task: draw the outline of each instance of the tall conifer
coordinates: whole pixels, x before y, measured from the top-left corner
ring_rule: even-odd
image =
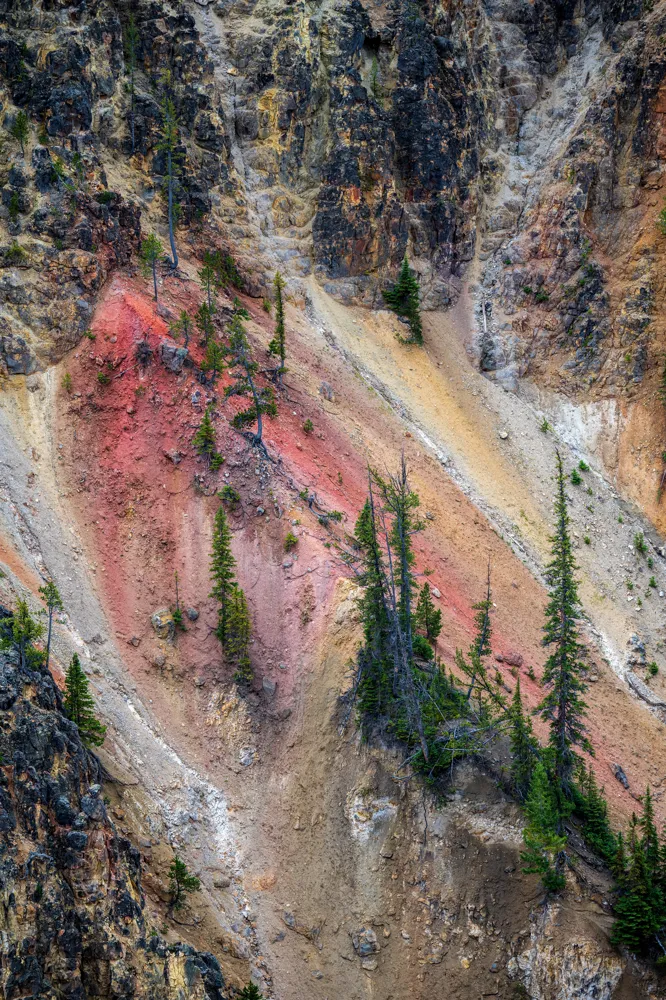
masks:
[[[251,621],[248,606],[244,592],[237,584],[230,593],[227,616],[225,649],[230,661],[236,666],[234,677],[239,683],[248,684],[253,678],[249,649],[251,637]]]
[[[49,668],[53,618],[56,611],[63,611],[63,606],[62,599],[56,586],[51,580],[38,589],[46,605],[48,617],[47,636],[45,667],[47,671]]]
[[[524,713],[521,695],[520,678],[517,678],[514,694],[509,712],[510,728],[510,745],[512,758],[510,772],[512,785],[517,798],[523,802],[527,799],[535,767],[538,760],[538,744],[533,732],[530,718]]]
[[[426,580],[420,592],[415,612],[415,622],[416,626],[430,643],[434,645],[442,629],[442,612],[434,605],[431,594],[431,590],[428,582]]]
[[[579,640],[578,624],[581,612],[575,573],[576,569],[569,529],[569,519],[565,477],[561,456],[558,451],[557,462],[555,509],[555,532],[551,539],[553,555],[546,571],[550,590],[546,613],[543,644],[553,648],[546,662],[542,682],[548,692],[538,707],[538,712],[550,725],[550,744],[554,753],[554,775],[561,803],[572,798],[573,779],[578,759],[577,746],[592,754],[592,747],[586,735],[584,720],[586,706],[582,696],[586,688],[581,676],[585,651]]]
[[[236,562],[231,551],[231,535],[224,507],[220,506],[216,512],[213,533],[210,572],[213,585],[210,595],[218,601],[218,623],[216,633],[225,650],[228,637],[228,621],[231,597],[236,585],[234,570]]]
[[[95,707],[93,698],[90,693],[88,679],[80,663],[78,655],[74,653],[67,672],[65,680],[65,689],[64,710],[68,718],[77,725],[83,743],[87,746],[101,746],[105,740],[106,727],[99,722],[95,715]]]
[[[280,361],[280,365],[277,372],[280,383],[286,370],[285,364],[286,356],[285,323],[283,298],[284,280],[279,272],[277,272],[274,279],[273,284],[275,295],[276,324],[273,338],[268,345],[269,354],[279,357]]]

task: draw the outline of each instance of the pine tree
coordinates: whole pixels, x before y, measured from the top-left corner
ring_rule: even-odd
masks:
[[[624,837],[621,831],[617,833],[616,844],[616,850],[611,865],[611,870],[616,882],[621,889],[624,886],[627,873],[627,858]]]
[[[29,120],[25,111],[19,110],[15,116],[8,130],[10,135],[19,143],[22,156],[25,157],[25,145],[28,141],[30,134]]]
[[[364,643],[360,652],[358,692],[359,710],[362,715],[378,715],[385,711],[390,697],[390,639],[389,616],[385,595],[385,569],[381,546],[378,539],[372,480],[369,476],[369,496],[356,522],[355,537],[362,555],[363,564],[359,579],[364,591],[358,605],[364,632]]]
[[[660,850],[659,837],[656,825],[653,801],[649,785],[647,786],[643,801],[643,811],[638,825],[642,835],[641,840],[645,856],[646,863],[650,871],[656,873],[660,864]]]
[[[426,581],[420,593],[417,604],[414,617],[416,626],[431,644],[435,645],[442,628],[442,614],[441,610],[436,608],[432,600],[430,587],[428,582]]]
[[[410,268],[407,256],[405,255],[397,282],[391,289],[382,292],[386,305],[397,315],[407,320],[411,333],[411,341],[419,345],[423,344],[423,338],[419,307],[419,285],[414,271]]]
[[[282,382],[282,377],[286,370],[285,364],[286,358],[285,323],[283,298],[284,280],[278,271],[274,279],[273,284],[275,295],[276,325],[273,339],[269,342],[268,349],[269,353],[280,358],[280,365],[277,372],[280,383]]]
[[[211,311],[206,303],[202,303],[197,311],[195,315],[196,324],[201,334],[201,343],[205,346],[207,346],[215,331],[212,315]]]
[[[264,1000],[263,993],[262,995],[254,983],[250,983],[240,992],[239,1000]]]
[[[557,802],[544,763],[539,760],[534,769],[528,797],[525,806],[527,821],[523,837],[525,848],[521,855],[524,873],[540,874],[544,887],[549,891],[557,891],[565,886],[565,881],[560,865],[556,860],[564,849],[566,838],[558,834],[559,814]]]
[[[140,260],[142,272],[144,277],[148,277],[152,274],[154,289],[154,296],[156,303],[158,300],[158,290],[156,272],[157,264],[164,255],[164,249],[162,244],[158,237],[151,233],[147,238],[142,241],[140,252]]]
[[[177,320],[172,325],[171,329],[173,337],[177,337],[182,334],[184,337],[184,346],[186,350],[189,345],[189,340],[192,333],[192,320],[186,310],[182,310]]]
[[[172,256],[171,265],[175,270],[178,266],[178,256],[174,233],[174,196],[175,176],[178,165],[177,151],[179,142],[179,124],[173,100],[168,96],[163,99],[161,107],[161,134],[157,146],[158,151],[163,152],[166,156],[166,161],[167,210],[169,237]]]
[[[253,359],[246,333],[239,315],[235,314],[229,325],[229,365],[234,383],[225,390],[226,397],[252,395],[252,403],[248,408],[237,412],[232,422],[234,427],[240,429],[257,421],[257,431],[251,435],[252,444],[259,446],[262,442],[263,428],[262,415],[275,416],[277,412],[273,391],[269,387],[259,388],[254,381],[259,367]]]
[[[212,411],[212,407],[208,406],[204,412],[202,421],[193,437],[192,442],[198,453],[206,458],[209,463],[215,453],[216,441],[216,436],[211,417]]]
[[[135,21],[134,14],[130,12],[128,24],[125,33],[125,47],[127,67],[129,71],[130,115],[130,127],[131,155],[133,156],[135,152],[135,73],[137,61],[137,50],[139,42],[139,33]]]
[[[575,574],[576,566],[570,537],[565,478],[561,455],[557,452],[557,482],[555,504],[556,526],[552,540],[552,559],[546,570],[550,589],[546,615],[543,644],[554,648],[545,665],[542,682],[549,690],[536,710],[550,723],[550,744],[554,752],[554,776],[562,810],[564,801],[572,798],[573,778],[578,759],[575,748],[579,747],[589,753],[593,753],[583,722],[586,706],[582,696],[586,686],[581,677],[584,648],[579,642],[578,625],[581,611]]]
[[[474,697],[480,715],[488,721],[493,714],[502,713],[506,710],[506,700],[490,677],[484,659],[491,654],[492,625],[490,614],[493,607],[491,585],[491,566],[488,562],[486,590],[484,599],[472,606],[476,613],[474,620],[476,631],[466,659],[461,651],[456,651],[456,663],[459,669],[469,680],[466,696],[467,703]]]
[[[211,376],[213,386],[216,378],[221,375],[225,368],[224,353],[220,345],[215,339],[210,339],[207,345],[206,353],[201,365],[201,370]]]
[[[171,898],[171,908],[176,911],[181,909],[184,905],[186,895],[199,890],[201,884],[198,877],[190,873],[186,865],[176,853],[168,872],[169,882],[169,890]]]
[[[34,643],[43,637],[44,631],[44,626],[32,616],[26,601],[19,599],[15,610],[12,615],[11,624],[8,637],[0,639],[0,648],[13,650],[18,657],[19,667],[23,670],[37,669],[43,663],[43,653],[34,647]]]
[[[65,688],[64,711],[68,718],[77,725],[82,742],[88,747],[99,746],[103,744],[107,727],[101,724],[96,717],[94,711],[94,701],[89,689],[88,679],[81,666],[78,655],[74,654],[67,672],[65,680]]]
[[[218,638],[226,650],[228,636],[228,620],[231,595],[236,585],[234,570],[236,563],[231,550],[231,534],[224,508],[220,506],[215,516],[212,545],[210,572],[213,585],[210,595],[218,600],[218,623],[216,631]]]
[[[203,265],[198,274],[202,289],[205,293],[208,310],[211,315],[216,311],[215,306],[214,295],[218,282],[218,275],[217,256],[209,251],[205,251],[203,257]]]
[[[513,699],[509,710],[511,762],[510,772],[512,787],[519,801],[526,801],[531,786],[533,774],[538,758],[538,743],[533,734],[531,719],[523,712],[520,683],[520,678],[517,678]]]
[[[630,951],[637,952],[645,950],[664,922],[664,898],[660,888],[654,878],[646,859],[644,845],[637,836],[635,826],[630,832],[628,847],[629,857],[625,876],[621,884],[621,893],[614,909],[615,921],[612,932],[611,939],[614,944],[627,947]]]
[[[45,669],[49,669],[53,617],[55,612],[63,610],[63,602],[56,586],[51,580],[47,584],[39,588],[39,592],[42,596],[47,608],[48,617],[47,638],[46,650]]]
[[[576,802],[576,810],[581,816],[583,820],[583,835],[588,845],[601,857],[608,863],[612,863],[617,851],[617,840],[612,831],[608,813],[608,806],[602,791],[598,787],[593,769],[591,765],[587,770],[583,769],[582,774],[583,778],[580,789],[581,797],[580,803]],[[659,849],[657,831],[654,827],[654,841],[656,846],[655,865],[658,865]]]
[[[226,630],[225,650],[229,659],[235,666],[234,680],[243,684],[249,684],[253,676],[249,651],[249,646],[251,638],[251,621],[248,607],[244,592],[237,584],[230,592]]]

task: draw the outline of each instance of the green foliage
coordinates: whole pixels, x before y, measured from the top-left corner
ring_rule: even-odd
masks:
[[[208,406],[205,411],[201,423],[193,437],[192,442],[199,455],[206,457],[209,463],[216,449],[216,436],[212,421],[212,407]]]
[[[13,613],[9,629],[4,629],[0,639],[0,649],[11,649],[17,654],[20,667],[24,669],[37,669],[43,664],[43,654],[34,647],[34,643],[42,638],[44,633],[44,626],[31,615],[28,605],[25,600],[18,599],[16,609]]]
[[[232,305],[234,315],[246,320],[250,319],[250,314],[246,307],[243,304],[239,297],[235,295]]]
[[[286,372],[285,362],[286,356],[285,323],[283,298],[284,280],[278,271],[274,279],[273,283],[275,298],[275,312],[276,324],[273,338],[268,345],[269,354],[279,357],[280,363],[277,373],[281,379],[282,375]]]
[[[382,89],[379,80],[379,67],[377,57],[373,56],[371,65],[370,76],[371,91],[372,95],[380,104],[382,100]]]
[[[198,273],[201,286],[206,295],[206,300],[208,309],[211,314],[215,311],[215,293],[219,286],[219,280],[216,254],[206,250],[203,256],[203,264]]]
[[[287,553],[291,551],[296,547],[298,543],[298,538],[292,533],[294,532],[289,531],[286,536],[284,542],[284,549]]]
[[[49,666],[53,618],[55,612],[64,610],[64,606],[58,589],[53,581],[48,581],[45,585],[39,588],[39,592],[46,606],[48,618],[47,639],[45,668],[48,670]]]
[[[314,424],[310,418],[307,418],[303,425],[303,430],[305,434],[309,434],[313,432],[314,428]]]
[[[210,596],[216,599],[218,603],[218,621],[216,631],[217,636],[226,651],[229,630],[228,625],[231,593],[237,585],[234,571],[236,562],[231,551],[231,532],[229,528],[224,508],[220,506],[215,516],[210,567],[210,573],[213,584]]]
[[[651,588],[655,589],[657,588],[657,584],[656,580],[654,576],[650,576],[648,586]]]
[[[30,126],[28,117],[25,111],[19,110],[16,114],[8,129],[9,134],[20,146],[22,156],[25,156],[25,146],[29,139],[30,133]]]
[[[10,220],[15,223],[18,218],[20,210],[20,200],[18,191],[14,190],[10,197],[8,208]]]
[[[405,256],[397,282],[391,289],[382,292],[383,297],[389,309],[397,315],[406,319],[411,332],[411,342],[421,345],[423,341],[419,304],[419,284],[415,273],[409,265],[407,256]]]
[[[619,888],[619,897],[614,910],[616,920],[612,932],[612,943],[628,948],[631,952],[646,952],[666,925],[666,843],[658,837],[651,794],[648,788],[643,799],[643,812],[640,820],[633,815],[626,842],[619,836],[613,863],[613,871]]]
[[[197,311],[195,315],[195,321],[198,329],[201,335],[201,341],[203,345],[207,346],[215,331],[214,323],[212,317],[213,314],[206,303],[202,303]]]
[[[229,483],[225,483],[222,489],[218,493],[224,503],[228,504],[234,508],[240,503],[241,499],[240,495]]]
[[[142,241],[140,251],[140,263],[142,272],[145,278],[152,275],[154,287],[154,296],[156,303],[158,300],[158,292],[156,268],[158,262],[164,257],[164,249],[162,244],[158,237],[151,233]]]
[[[114,192],[107,190],[103,190],[97,194],[96,198],[97,202],[103,205],[107,205],[113,202],[114,198]]]
[[[258,366],[253,358],[247,335],[238,312],[233,317],[229,325],[229,345],[228,349],[229,365],[233,383],[225,389],[225,396],[251,396],[252,401],[249,407],[236,413],[232,422],[234,428],[241,429],[256,422],[257,430],[252,436],[252,443],[258,445],[262,443],[263,425],[262,415],[275,416],[277,412],[273,390],[269,387],[259,387],[255,382]]]
[[[442,612],[434,605],[431,594],[431,589],[427,581],[420,592],[414,616],[415,626],[421,632],[428,642],[434,645],[442,629]]]
[[[542,682],[548,692],[538,707],[539,715],[550,724],[550,743],[554,756],[554,775],[557,794],[561,801],[571,797],[573,778],[578,759],[575,748],[579,747],[591,754],[592,748],[586,734],[584,719],[586,706],[582,696],[586,688],[582,679],[584,648],[579,641],[578,627],[581,611],[575,574],[576,568],[570,534],[564,471],[561,458],[558,451],[557,462],[555,509],[555,534],[551,537],[552,557],[547,567],[547,578],[549,585],[549,600],[546,610],[543,645],[553,649],[544,666]]]
[[[249,652],[249,647],[251,639],[251,621],[248,607],[244,592],[237,584],[230,593],[227,627],[227,634],[225,650],[230,661],[235,666],[234,679],[240,684],[249,684],[252,680],[253,675]]]
[[[538,743],[533,733],[531,719],[523,710],[520,682],[518,677],[509,713],[510,737],[510,745],[512,758],[510,770],[511,784],[515,795],[520,801],[525,802],[529,793],[535,768],[539,755]]]
[[[644,536],[642,532],[639,532],[634,535],[633,544],[635,549],[637,553],[641,555],[645,555],[647,551],[647,544]]]
[[[186,865],[176,853],[168,872],[169,882],[169,890],[171,898],[171,906],[173,910],[180,910],[184,905],[187,894],[198,891],[201,883],[198,877],[190,873]]]
[[[210,375],[213,386],[217,377],[224,371],[225,365],[223,349],[215,339],[211,338],[207,344],[205,356],[201,364],[201,370]]]
[[[99,722],[95,715],[93,698],[90,693],[88,679],[81,666],[78,655],[74,654],[66,674],[65,685],[64,711],[68,718],[77,725],[82,742],[89,747],[102,745],[105,737],[106,727]]]
[[[28,261],[28,255],[24,249],[19,244],[15,239],[4,253],[4,263],[11,265],[21,265]]]
[[[189,345],[189,340],[193,330],[193,322],[186,310],[182,310],[177,320],[171,326],[170,331],[173,337],[178,339],[182,333],[184,337],[184,347],[187,349]]]
[[[581,767],[581,777],[574,790],[575,812],[583,820],[582,832],[586,842],[591,849],[609,864],[613,861],[617,848],[617,839],[613,833],[610,823],[607,803],[603,794],[603,790],[599,790],[592,766],[587,769]]]
[[[651,661],[648,665],[648,672],[649,676],[653,677],[657,675],[659,671],[658,665],[655,661]]]
[[[535,765],[525,808],[527,822],[524,832],[524,849],[521,855],[524,873],[539,874],[546,891],[557,891],[563,888],[565,883],[561,868],[561,857],[567,839],[558,833],[560,818],[551,779],[542,760]]]
[[[174,200],[174,186],[175,178],[179,165],[179,158],[177,152],[180,139],[178,118],[173,100],[166,95],[161,104],[161,129],[157,149],[165,154],[167,171],[166,176],[167,200],[167,213],[169,232],[169,236],[172,258],[171,264],[174,269],[178,267],[178,255],[174,235],[175,209]]]
[[[100,370],[97,374],[97,382],[100,387],[105,387],[109,385],[110,381],[110,376],[106,371]]]
[[[572,484],[577,486],[581,484],[583,480],[578,471],[575,469],[571,471],[570,477]]]
[[[73,387],[73,381],[70,373],[66,372],[63,376],[61,382],[61,386],[69,395],[72,391]]]
[[[249,983],[240,994],[239,1000],[264,1000],[263,996],[254,983]]]
[[[579,462],[578,467],[581,472],[585,472],[589,471],[589,466],[582,460],[580,461]]]

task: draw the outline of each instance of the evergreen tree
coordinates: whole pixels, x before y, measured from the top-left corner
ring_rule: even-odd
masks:
[[[257,421],[257,431],[251,435],[252,444],[259,446],[262,442],[263,426],[262,415],[275,416],[277,411],[273,393],[270,387],[259,388],[255,382],[258,366],[253,359],[246,333],[239,315],[234,315],[229,326],[229,364],[234,383],[224,391],[227,398],[236,395],[242,396],[251,395],[252,403],[248,408],[237,413],[232,422],[234,427],[240,429]]]
[[[192,321],[186,310],[182,310],[177,320],[172,324],[171,329],[172,335],[177,338],[182,334],[184,337],[184,346],[186,350],[189,345],[189,340],[192,333]]]
[[[430,643],[434,646],[441,631],[442,625],[442,614],[441,610],[436,608],[432,600],[430,587],[428,582],[425,582],[419,596],[415,612],[415,622],[416,626]]]
[[[229,629],[228,625],[230,602],[233,590],[237,585],[235,580],[234,569],[236,563],[231,550],[231,534],[224,509],[221,505],[215,515],[213,534],[210,572],[213,585],[210,595],[218,601],[218,622],[216,633],[222,645],[226,649]]]
[[[361,659],[358,689],[359,709],[362,714],[377,715],[386,710],[391,691],[390,639],[389,616],[385,595],[385,570],[382,549],[378,538],[371,476],[369,479],[369,496],[356,522],[355,537],[362,555],[362,567],[359,579],[364,591],[358,605],[364,630],[364,643],[359,655]]]
[[[215,339],[210,339],[207,345],[206,353],[201,365],[201,370],[210,375],[213,385],[217,377],[223,373],[225,366],[224,353],[220,345]]]
[[[163,100],[161,106],[161,131],[160,138],[157,144],[157,150],[165,154],[166,158],[167,214],[168,219],[169,237],[172,256],[171,265],[175,270],[178,266],[178,256],[174,233],[174,197],[175,177],[178,165],[179,125],[174,103],[170,97],[166,96]]]
[[[521,854],[524,873],[540,874],[545,890],[558,892],[565,884],[561,862],[557,860],[563,851],[566,843],[566,838],[558,833],[560,818],[557,800],[552,789],[552,784],[543,762],[539,761],[534,768],[529,794],[525,806],[527,822],[524,832],[524,850]]]
[[[201,286],[206,295],[206,301],[209,313],[212,315],[215,311],[215,307],[214,294],[218,284],[218,269],[217,258],[215,254],[209,251],[205,251],[203,257],[203,265],[198,273]]]
[[[215,329],[211,311],[206,303],[202,303],[197,311],[195,315],[196,324],[201,334],[201,343],[206,347],[214,334]]]
[[[523,712],[520,683],[520,678],[517,678],[513,699],[509,712],[510,734],[510,745],[512,758],[510,772],[512,787],[517,798],[522,802],[526,800],[530,790],[533,775],[539,753],[538,743],[533,733],[531,719]]]
[[[647,786],[643,801],[643,810],[638,825],[642,835],[641,840],[646,863],[650,871],[654,873],[658,872],[660,863],[660,850],[659,837],[656,825],[653,800],[649,786]]]
[[[285,362],[286,358],[285,325],[283,297],[284,280],[278,271],[274,279],[273,284],[275,295],[275,308],[276,324],[273,338],[268,345],[269,354],[279,357],[280,361],[280,367],[276,370],[281,384],[283,374],[286,372]]]
[[[459,669],[469,680],[466,696],[468,704],[474,696],[480,715],[488,721],[493,714],[502,713],[506,710],[506,701],[490,677],[484,660],[491,652],[492,625],[490,615],[492,607],[491,576],[491,568],[488,562],[486,590],[484,599],[472,606],[476,613],[474,620],[476,629],[474,640],[470,646],[466,660],[461,651],[456,651],[456,663]]]
[[[46,650],[45,669],[49,669],[53,617],[55,612],[63,610],[63,602],[56,586],[51,580],[47,584],[39,588],[39,592],[42,596],[47,608],[48,617],[47,638]]]
[[[423,337],[419,306],[419,285],[414,271],[410,267],[407,257],[405,255],[397,282],[391,289],[382,292],[386,305],[397,315],[407,320],[411,333],[411,341],[419,345],[423,344]]]
[[[198,877],[190,873],[186,865],[176,853],[168,872],[169,882],[169,890],[171,898],[171,908],[176,911],[181,909],[184,905],[186,895],[199,890],[201,884]]]
[[[664,898],[661,890],[655,880],[646,859],[644,846],[635,829],[630,831],[629,848],[629,857],[626,873],[621,884],[621,893],[614,909],[615,919],[611,939],[614,944],[627,947],[630,951],[637,952],[645,950],[664,922]]]
[[[589,770],[583,768],[580,792],[580,801],[576,801],[576,812],[583,818],[583,835],[588,845],[601,857],[608,863],[612,864],[617,852],[617,840],[612,831],[608,813],[608,806],[602,791],[598,787],[593,769],[590,764]],[[658,864],[659,849],[657,832],[655,827],[654,834],[656,849],[655,864]]]
[[[20,147],[22,156],[25,157],[25,145],[28,141],[30,133],[29,119],[25,111],[19,110],[15,116],[13,121],[10,125],[8,130],[10,135],[18,142]]]
[[[135,152],[135,73],[137,62],[137,50],[139,42],[139,35],[135,21],[134,14],[130,12],[128,24],[125,33],[125,49],[127,68],[129,72],[130,114],[130,127],[131,155],[133,156]]]
[[[25,600],[19,599],[15,610],[12,615],[11,624],[8,635],[0,639],[0,648],[13,650],[18,658],[19,667],[23,670],[37,669],[43,663],[43,654],[38,650],[34,648],[34,643],[43,637],[45,627],[31,615],[28,605]]]
[[[142,241],[140,252],[140,260],[142,272],[144,277],[148,277],[152,274],[154,289],[154,296],[156,303],[158,300],[158,290],[156,272],[157,264],[164,255],[164,249],[162,244],[158,237],[151,233],[147,238]]]
[[[248,607],[244,592],[237,584],[230,593],[227,620],[225,650],[229,659],[235,666],[234,680],[243,684],[249,684],[253,677],[249,651],[251,636],[251,621]]]
[[[254,983],[249,983],[243,990],[240,995],[239,1000],[264,1000],[263,996]]]
[[[562,814],[564,810],[564,801],[572,798],[573,779],[578,759],[575,748],[579,747],[589,753],[593,752],[584,727],[585,704],[582,695],[586,687],[581,677],[584,648],[579,642],[578,625],[581,611],[575,574],[576,566],[570,537],[565,478],[561,455],[557,452],[557,482],[555,504],[555,532],[552,538],[552,559],[546,570],[550,589],[546,615],[543,644],[554,648],[545,665],[542,682],[548,692],[536,710],[550,723],[550,744],[554,752],[554,776]]]
[[[216,442],[216,436],[211,417],[212,407],[208,406],[205,411],[202,421],[194,435],[192,442],[199,455],[204,456],[209,463],[215,454]]]
[[[106,727],[99,722],[94,713],[94,701],[89,689],[88,679],[81,666],[78,655],[74,654],[67,672],[65,680],[65,688],[64,711],[68,718],[77,725],[82,742],[88,747],[102,745],[105,737]]]
[[[616,850],[611,865],[611,870],[617,884],[621,888],[624,886],[627,873],[627,858],[624,837],[621,831],[617,833],[616,844]]]

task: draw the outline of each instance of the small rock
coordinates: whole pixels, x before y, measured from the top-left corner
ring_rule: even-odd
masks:
[[[131,416],[135,414],[136,410],[135,409],[132,405],[127,405],[126,410],[127,414]]]
[[[179,347],[173,343],[167,340],[162,340],[160,344],[160,357],[162,362],[168,370],[176,374],[180,373],[188,356],[188,350],[183,347]]]
[[[130,645],[134,647],[138,647],[140,643],[140,638],[136,636],[132,636],[128,641]]]
[[[625,789],[629,789],[629,782],[627,777],[622,767],[618,764],[613,764],[612,769],[615,777],[622,785]]]
[[[440,599],[441,598],[441,594],[440,590],[436,587],[432,587],[431,592],[434,597],[438,599]]]
[[[162,653],[158,653],[153,656],[152,661],[153,666],[158,667],[156,668],[161,668],[165,665],[166,661],[166,657]]]
[[[269,678],[264,677],[262,681],[262,686],[263,690],[269,697],[273,697],[275,694],[277,686],[277,682]]]
[[[200,688],[204,686],[205,686],[206,682],[205,678],[199,677],[194,678],[194,683],[195,687]]]
[[[213,884],[214,888],[221,889],[228,888],[231,884],[231,880],[229,877],[222,875],[218,875],[213,878]]]
[[[199,617],[199,613],[197,609],[193,608],[188,608],[186,611],[186,615],[189,621],[193,622],[197,621]]]
[[[330,402],[333,402],[335,399],[335,394],[332,386],[326,381],[322,381],[319,390],[320,395]]]
[[[427,520],[434,521],[436,516],[429,511],[426,511],[425,516]]]
[[[523,666],[524,662],[523,656],[516,652],[503,653],[503,662],[510,666],[520,668]]]
[[[361,927],[351,933],[352,944],[357,954],[362,958],[366,958],[378,952],[380,949],[375,931],[370,927]]]
[[[256,508],[256,512],[259,517],[265,513],[265,509],[263,507],[259,506]]]
[[[278,664],[279,669],[282,670],[286,670],[288,669],[288,665],[286,663],[282,663],[282,662]]]
[[[284,560],[282,564],[283,568],[287,569],[293,566],[293,559],[288,558]]]
[[[182,457],[181,453],[178,450],[175,449],[171,450],[164,450],[165,457],[169,459],[176,466],[181,463]]]
[[[378,968],[378,963],[376,959],[366,958],[361,963],[362,968],[366,971],[374,971]]]
[[[315,979],[320,980],[323,978],[323,973],[319,970],[314,970],[312,974]]]
[[[173,640],[175,633],[175,625],[171,611],[167,608],[162,608],[153,613],[151,617],[151,623],[158,637],[169,641]]]
[[[505,440],[508,439],[508,432],[504,430],[503,430],[499,432],[499,436],[501,440]]]

